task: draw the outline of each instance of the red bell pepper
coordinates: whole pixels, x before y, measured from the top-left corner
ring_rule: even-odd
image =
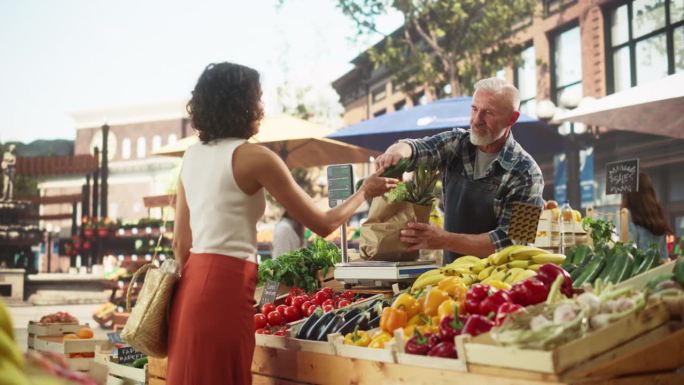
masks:
[[[504,303],[498,308],[497,314],[493,323],[497,326],[501,325],[508,315],[520,311],[525,311],[521,305],[512,303]]]
[[[557,276],[563,276],[564,280],[561,286],[561,291],[566,297],[571,298],[573,295],[573,282],[571,277],[569,273],[559,266],[552,263],[546,263],[541,266],[536,277],[550,287],[553,283]]]
[[[414,331],[414,335],[406,342],[405,347],[405,352],[410,354],[423,355],[427,355],[433,346],[439,341],[439,337],[435,338],[436,335],[432,333],[421,334],[417,327]]]
[[[454,343],[453,341],[443,341],[431,348],[427,355],[430,356],[448,358],[458,358]]]
[[[464,326],[461,333],[464,334],[469,334],[473,337],[487,332],[495,325],[491,320],[492,317],[487,317],[478,314],[474,314],[469,317]]]
[[[440,336],[443,341],[453,341],[455,336],[461,334],[461,331],[467,318],[467,317],[459,314],[459,309],[458,305],[454,305],[454,311],[453,315],[449,315],[442,319],[439,326],[439,332]]]
[[[491,287],[487,285],[481,284],[475,284],[469,288],[466,295],[465,308],[466,312],[470,314],[479,314],[480,303],[489,296],[491,291]]]
[[[496,314],[499,308],[502,304],[507,303],[512,301],[508,290],[500,290],[493,293],[483,300],[480,304],[479,311],[477,314],[487,316],[491,313]]]
[[[540,281],[535,278],[530,278],[515,284],[511,287],[511,298],[514,303],[524,306],[534,305],[545,301],[548,295],[551,286],[549,286]]]

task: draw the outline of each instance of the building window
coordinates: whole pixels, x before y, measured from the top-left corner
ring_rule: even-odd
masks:
[[[676,72],[684,71],[684,0],[632,0],[607,10],[606,14],[608,19],[606,25],[608,48],[607,56],[608,88],[609,94],[665,77]]]
[[[582,61],[580,35],[580,30],[578,25],[574,24],[568,29],[562,30],[552,38],[551,60],[552,72],[552,99],[560,111],[566,110],[568,106],[565,105],[564,100],[569,99],[580,100],[583,95],[582,84]],[[571,128],[570,123],[564,122],[558,129],[560,133],[569,133]]]
[[[172,144],[176,142],[177,140],[177,136],[174,134],[170,134],[168,137],[168,143],[166,144]]]
[[[374,103],[383,100],[387,95],[386,90],[386,86],[384,83],[383,85],[377,88],[372,91],[372,100]]]
[[[154,135],[152,139],[152,152],[156,152],[160,147],[161,149],[161,136],[157,135]]]
[[[373,115],[374,117],[378,117],[384,115],[386,113],[386,109],[383,108],[383,109],[376,111]]]
[[[397,111],[404,110],[402,109],[406,108],[406,101],[405,99],[400,101],[394,104],[394,110]]]
[[[515,82],[520,94],[520,107],[519,111],[530,116],[535,116],[537,88],[536,63],[536,54],[534,46],[530,43],[520,54],[520,61],[515,70],[514,75]]]
[[[128,138],[124,138],[122,141],[122,158],[125,159],[130,159],[131,155],[131,140]]]
[[[137,139],[137,158],[144,158],[146,154],[146,141],[144,137],[141,137]]]

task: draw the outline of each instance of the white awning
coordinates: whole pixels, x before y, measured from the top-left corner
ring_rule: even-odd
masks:
[[[653,82],[633,87],[584,104],[577,108],[560,114],[554,118],[554,122],[572,121],[614,129],[666,136],[674,138],[684,139],[684,73],[678,73]]]

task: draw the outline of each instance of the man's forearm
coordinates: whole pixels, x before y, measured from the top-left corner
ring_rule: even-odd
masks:
[[[474,234],[452,233],[447,232],[444,249],[462,254],[477,256],[481,258],[484,258],[495,252],[495,248],[490,238],[488,233]]]
[[[387,148],[386,153],[389,153],[401,155],[402,158],[410,158],[412,155],[412,151],[413,153],[412,147],[408,144],[404,142],[398,142],[391,145],[391,146]]]

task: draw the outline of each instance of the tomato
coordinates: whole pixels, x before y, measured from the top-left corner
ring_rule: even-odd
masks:
[[[275,305],[271,303],[267,303],[263,305],[262,304],[261,310],[262,314],[267,315],[274,310],[275,310]]]
[[[332,299],[328,299],[324,301],[323,300],[322,304],[321,304],[324,309],[326,305],[333,306],[334,308],[334,301]]]
[[[306,311],[305,314],[307,317],[311,316],[311,314],[313,314],[319,306],[313,304],[309,306]]]
[[[275,310],[279,312],[280,314],[284,316],[284,312],[288,305],[284,305],[280,304],[282,305],[278,305]]]
[[[355,293],[351,290],[346,290],[341,294],[341,298],[342,297],[346,299],[351,300],[355,297]]]
[[[305,301],[300,307],[301,314],[307,315],[306,314],[307,309],[313,304],[309,301]]]
[[[303,296],[297,296],[292,299],[292,301],[291,305],[299,309],[301,308],[303,303],[304,303],[309,299]]]
[[[286,296],[285,302],[284,300],[285,305],[289,306],[293,303],[292,302],[293,297],[292,296],[288,296],[287,298]]]
[[[285,310],[283,315],[287,323],[288,322],[293,322],[298,320],[301,319],[300,311],[294,306],[290,306],[285,309]]]
[[[267,328],[260,328],[262,329],[257,329],[255,332],[255,334],[272,334],[271,330]]]
[[[332,304],[323,305],[323,307],[322,308],[325,313],[326,311],[326,313],[331,311],[334,310],[334,306]]]
[[[322,291],[318,291],[314,296],[315,299],[321,304],[328,299],[329,299],[326,293]]]
[[[277,336],[287,336],[288,334],[288,330],[286,329],[281,329],[272,334],[274,335]]]
[[[256,313],[258,314],[254,314],[254,321],[255,329],[261,329],[267,326],[267,321],[266,316],[260,313]]]
[[[319,301],[319,300],[315,295],[310,298],[310,300],[311,304],[316,305],[321,305],[322,301]]]
[[[341,308],[350,305],[351,303],[350,301],[346,299],[343,299],[338,302],[338,308]]]
[[[326,288],[322,288],[320,291],[324,292],[326,294],[327,298],[332,298],[334,294],[333,289],[329,287],[324,287]]]
[[[271,326],[277,326],[283,323],[283,317],[281,313],[275,310],[268,313],[267,317],[268,323]]]

